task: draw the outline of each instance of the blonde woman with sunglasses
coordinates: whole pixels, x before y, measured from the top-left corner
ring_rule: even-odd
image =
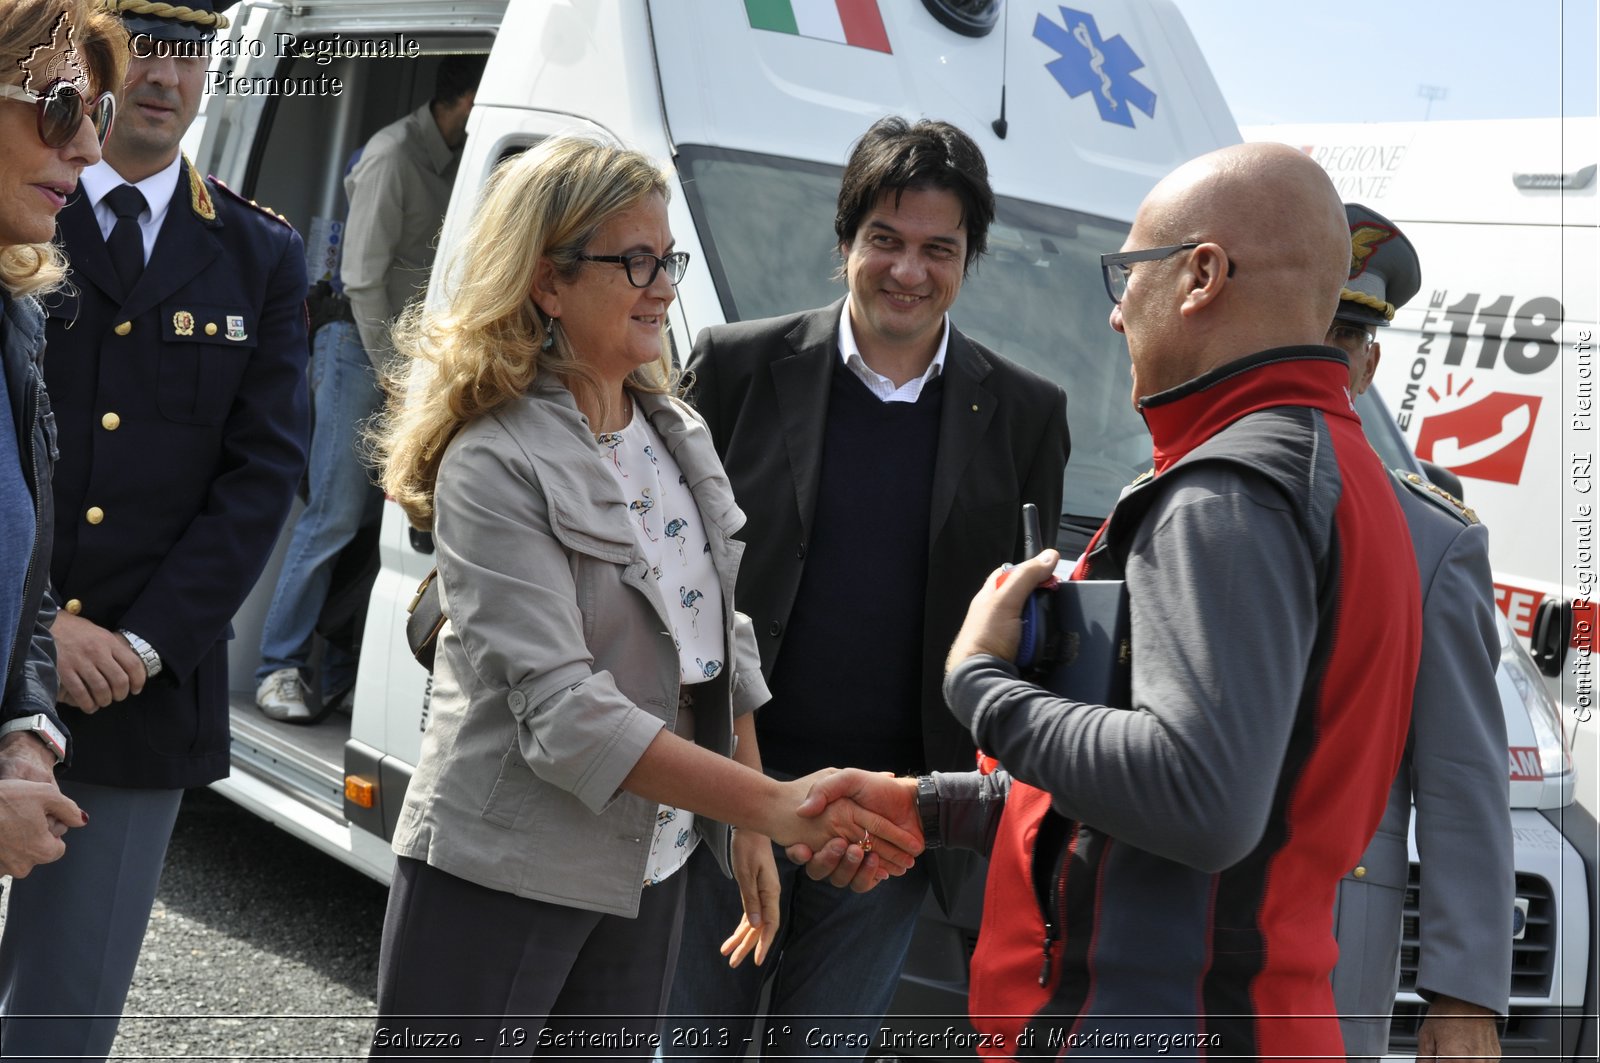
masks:
[[[87,816],[57,789],[53,770],[67,752],[68,739],[54,705],[57,685],[49,627],[55,610],[47,591],[52,512],[49,478],[56,446],[42,374],[43,316],[34,296],[62,283],[66,263],[51,242],[57,214],[85,166],[96,162],[116,103],[106,88],[119,85],[126,60],[126,42],[115,21],[93,12],[84,0],[10,0],[0,12],[0,211],[0,661],[5,661],[0,690],[0,873],[23,877],[35,866],[61,857],[67,829],[85,824]]]

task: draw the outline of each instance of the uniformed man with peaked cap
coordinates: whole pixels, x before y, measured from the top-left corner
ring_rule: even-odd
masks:
[[[84,171],[78,193],[58,216],[58,236],[72,262],[74,287],[48,300],[46,377],[59,432],[52,588],[61,611],[55,624],[64,718],[75,736],[72,762],[58,769],[62,787],[91,817],[65,859],[14,884],[0,950],[0,1053],[5,1059],[51,1057],[103,1059],[110,1050],[135,966],[182,792],[226,776],[229,763],[227,647],[231,621],[271,553],[303,468],[307,421],[304,250],[290,225],[198,173],[178,148],[199,107],[207,65],[202,43],[226,25],[227,0],[190,0],[186,6],[135,0],[104,0],[136,36],[127,81],[102,162]]]
[[[1352,1061],[1386,1055],[1399,963],[1403,903],[1409,871],[1408,829],[1415,804],[1417,847],[1425,872],[1420,893],[1420,943],[1414,989],[1431,1002],[1419,1034],[1418,1058],[1498,1059],[1496,1018],[1508,1009],[1514,876],[1507,783],[1505,723],[1495,679],[1500,650],[1485,529],[1461,503],[1416,474],[1400,473],[1396,480],[1416,556],[1423,597],[1423,641],[1406,750],[1377,833],[1360,862],[1342,880],[1335,914],[1340,957],[1333,978],[1346,1050]],[[1360,394],[1370,385],[1381,354],[1376,334],[1420,290],[1418,253],[1402,231],[1385,217],[1359,204],[1346,204],[1352,247],[1351,270],[1326,341],[1350,356],[1352,392]]]

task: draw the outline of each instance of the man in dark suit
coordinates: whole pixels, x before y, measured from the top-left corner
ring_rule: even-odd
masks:
[[[877,122],[854,147],[843,177],[835,226],[850,295],[830,306],[780,318],[708,329],[699,336],[689,363],[691,398],[705,417],[747,520],[736,603],[754,621],[773,698],[757,715],[758,750],[739,749],[736,756],[785,778],[843,762],[902,773],[971,768],[975,746],[947,710],[941,692],[942,662],[971,597],[988,571],[1019,553],[1022,504],[1037,504],[1048,529],[1056,526],[1069,443],[1063,390],[964,337],[947,318],[966,273],[983,252],[995,207],[982,154],[973,140],[948,123],[890,118]],[[740,832],[734,845],[739,887],[723,879],[704,850],[691,857],[688,910],[670,1009],[675,1016],[750,1016],[757,1010],[762,970],[729,967],[716,950],[742,918],[762,921],[762,951],[778,956],[765,1047],[778,1053],[809,1054],[824,1040],[829,1054],[861,1055],[891,999],[930,877],[921,867],[864,895],[836,890],[775,859],[767,839]],[[941,898],[947,900],[965,864],[936,868]],[[724,1051],[741,1056],[747,1047],[736,1029]],[[718,1046],[695,1045],[693,1055],[715,1054]],[[804,1036],[819,1025],[829,1037]]]
[[[178,147],[198,108],[207,64],[201,44],[226,22],[206,0],[163,14],[147,13],[151,5],[122,0],[133,53],[123,99],[101,163],[83,172],[78,196],[59,215],[58,234],[73,264],[75,291],[48,302],[46,375],[59,433],[52,588],[61,610],[54,625],[64,717],[74,736],[73,762],[59,772],[63,791],[88,812],[90,822],[64,859],[14,885],[0,951],[0,1057],[106,1056],[136,962],[182,791],[224,777],[229,767],[227,647],[230,622],[267,560],[302,471],[307,430],[304,250],[290,225],[195,172]]]

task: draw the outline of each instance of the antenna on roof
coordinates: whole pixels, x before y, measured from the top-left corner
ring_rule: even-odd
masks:
[[[999,116],[992,124],[992,128],[998,138],[1005,139],[1008,131],[1008,123],[1006,117],[1006,89],[1009,37],[1009,13],[1011,4],[1006,2],[1003,19],[1002,36],[1002,78],[1000,112]]]

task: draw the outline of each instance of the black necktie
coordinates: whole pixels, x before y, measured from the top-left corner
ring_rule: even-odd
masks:
[[[148,206],[144,197],[133,185],[123,184],[108,192],[104,198],[117,218],[107,244],[114,267],[123,287],[124,299],[130,294],[144,268],[144,240],[137,217]]]

